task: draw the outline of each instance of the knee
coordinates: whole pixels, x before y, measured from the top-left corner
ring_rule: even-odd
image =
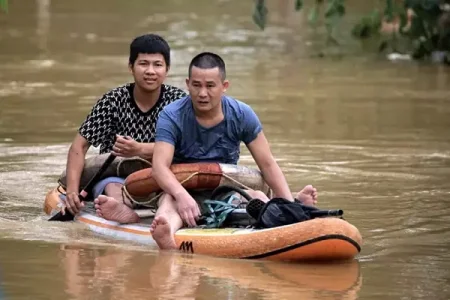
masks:
[[[107,195],[116,193],[121,191],[123,184],[114,182],[115,183],[109,183],[106,185],[104,190]]]

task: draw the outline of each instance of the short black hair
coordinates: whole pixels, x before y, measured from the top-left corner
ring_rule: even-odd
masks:
[[[130,45],[129,64],[133,66],[137,58],[140,53],[145,54],[161,54],[163,57],[168,68],[170,65],[170,48],[166,40],[160,36],[155,34],[146,34],[137,37],[132,41]]]
[[[194,57],[191,62],[189,66],[189,79],[191,76],[192,67],[197,67],[203,69],[212,69],[218,67],[222,80],[225,80],[226,76],[226,71],[225,64],[222,58],[218,55],[214,53],[210,52],[202,52]]]

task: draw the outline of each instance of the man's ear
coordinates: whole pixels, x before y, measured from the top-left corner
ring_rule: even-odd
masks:
[[[186,78],[185,80],[186,86],[189,90],[189,82],[190,82],[189,78]]]
[[[224,89],[223,92],[224,92],[228,89],[230,84],[228,80],[224,80],[223,85]]]
[[[129,72],[132,73],[133,73],[133,65],[129,63],[128,66]]]

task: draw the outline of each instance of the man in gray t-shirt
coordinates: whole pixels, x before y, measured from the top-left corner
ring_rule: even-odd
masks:
[[[227,96],[222,96],[221,101],[221,107],[224,117],[219,123],[209,127],[205,127],[197,120],[191,97],[187,96],[165,107],[161,113],[157,123],[155,142],[165,142],[174,146],[174,154],[173,163],[215,162],[229,164],[237,164],[239,158],[241,141],[247,145],[257,138],[258,134],[262,131],[262,126],[254,111],[246,104]]]
[[[218,55],[206,52],[198,55],[192,60],[189,69],[189,77],[186,81],[190,95],[167,105],[161,113],[157,123],[153,161],[153,175],[158,184],[165,192],[160,199],[159,206],[156,216],[151,226],[152,235],[161,249],[176,249],[174,238],[174,233],[185,224],[189,226],[195,226],[200,213],[199,205],[177,180],[169,166],[174,162],[185,162],[210,161],[228,163],[237,163],[239,156],[239,145],[241,141],[245,143],[256,163],[260,169],[265,180],[276,196],[294,201],[286,180],[280,168],[273,157],[259,121],[252,109],[247,105],[224,95],[229,83],[225,78],[225,65],[223,61]],[[297,199],[306,204],[312,205],[316,203],[317,195],[316,189],[309,185],[297,194]],[[248,191],[251,197],[268,201],[268,197],[259,191]]]

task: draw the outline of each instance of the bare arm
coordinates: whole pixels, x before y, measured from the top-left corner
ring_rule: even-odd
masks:
[[[144,143],[138,142],[134,140],[129,136],[124,137],[120,135],[116,135],[116,140],[111,152],[113,154],[116,156],[127,157],[137,156],[145,159],[151,161],[153,155],[154,147],[155,143]]]
[[[253,141],[247,145],[247,146],[260,170],[265,180],[269,186],[273,191],[275,196],[284,198],[291,201],[295,201],[294,200],[286,180],[280,168],[274,158],[272,154],[267,140],[262,130]]]
[[[67,162],[66,169],[67,183],[66,192],[66,204],[67,208],[73,215],[77,214],[84,205],[80,201],[78,195],[81,175],[84,167],[85,157],[90,145],[87,140],[78,133],[77,134],[69,149]]]
[[[169,143],[163,142],[156,142],[154,148],[154,153],[152,162],[153,174],[152,172],[154,178],[157,182],[160,187],[167,193],[171,195],[176,199],[180,196],[188,193],[182,185],[178,181],[173,173],[170,169],[174,154],[174,146]]]
[[[79,188],[81,175],[84,167],[85,157],[90,145],[87,140],[78,133],[77,134],[71,145],[69,149],[66,168],[67,180],[67,192],[72,192],[79,193]]]
[[[174,146],[169,143],[160,141],[155,143],[154,152],[152,163],[153,171],[153,176],[161,188],[167,193],[173,196],[175,200],[178,213],[184,222],[190,226],[196,226],[196,220],[200,215],[200,210],[196,202],[186,190],[178,181],[173,173],[170,169],[174,154]]]
[[[139,143],[139,152],[138,156],[145,159],[150,160],[152,159],[154,150],[155,143]]]

